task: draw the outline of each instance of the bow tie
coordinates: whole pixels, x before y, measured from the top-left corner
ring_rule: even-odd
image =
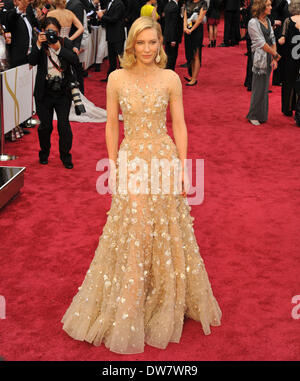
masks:
[[[25,18],[28,16],[25,14],[21,14],[22,17]]]

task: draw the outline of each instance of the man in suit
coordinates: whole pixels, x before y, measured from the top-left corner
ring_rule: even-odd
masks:
[[[29,4],[29,0],[16,0],[16,8],[8,11],[5,17],[5,23],[8,30],[11,34],[11,43],[8,47],[9,56],[10,62],[10,67],[14,67],[28,63],[28,55],[30,52],[32,44],[32,39],[33,35],[32,30],[33,26],[30,22],[30,18],[27,17],[26,11]]]
[[[224,34],[223,43],[218,46],[222,47],[226,47],[231,46],[238,45],[240,40],[240,14],[241,0],[225,0],[224,19],[225,19],[224,24]]]
[[[108,5],[106,10],[97,11],[98,16],[104,26],[106,30],[106,38],[108,45],[108,51],[109,67],[106,78],[101,80],[103,82],[107,82],[108,75],[117,68],[117,57],[123,53],[125,38],[125,20],[125,8],[124,4],[122,0],[111,0]]]
[[[180,9],[178,5],[178,0],[170,0],[166,5],[164,9],[165,21],[164,38],[165,46],[165,50],[168,57],[166,68],[169,69],[175,70],[175,67],[178,54],[178,46],[182,39],[183,27],[183,21],[181,17]]]

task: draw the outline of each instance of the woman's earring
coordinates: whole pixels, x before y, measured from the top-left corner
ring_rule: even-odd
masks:
[[[160,57],[160,53],[158,50],[158,53],[155,59],[156,63],[159,63],[161,58]]]

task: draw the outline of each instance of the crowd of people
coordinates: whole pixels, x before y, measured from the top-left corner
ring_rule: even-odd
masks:
[[[247,43],[247,65],[245,83],[247,90],[252,92],[250,109],[247,117],[253,125],[258,125],[267,121],[268,115],[269,79],[273,69],[273,85],[282,86],[282,113],[290,117],[296,109],[296,124],[300,126],[300,106],[297,95],[299,84],[298,78],[299,64],[297,53],[292,57],[297,40],[296,36],[300,34],[297,22],[300,12],[300,0],[293,0],[289,6],[289,0],[132,0],[4,0],[0,5],[0,71],[28,63],[37,64],[31,58],[41,31],[45,32],[45,22],[47,18],[57,19],[58,23],[55,29],[60,38],[70,40],[74,57],[71,65],[74,82],[78,84],[79,94],[92,121],[105,122],[106,111],[98,108],[89,102],[84,96],[84,78],[88,74],[83,62],[83,53],[86,49],[92,26],[102,27],[103,37],[99,50],[103,58],[108,58],[109,64],[107,72],[101,82],[107,82],[109,74],[121,64],[119,58],[124,52],[124,45],[132,23],[141,16],[150,17],[157,21],[161,26],[165,51],[167,56],[166,68],[175,70],[178,53],[179,44],[184,42],[186,62],[183,66],[187,67],[186,86],[196,86],[202,60],[203,37],[206,27],[209,39],[208,48],[236,46],[244,39]],[[24,121],[7,135],[12,141],[22,137],[26,133],[30,133]],[[37,113],[40,120],[39,132],[45,128],[49,131],[50,121],[44,121],[45,114],[37,104]],[[224,15],[224,28],[223,41],[217,46],[217,31],[222,11]],[[49,61],[52,73],[46,72],[46,76],[60,77],[59,70]],[[67,121],[67,128],[62,127],[60,137],[64,143],[66,131],[72,132]],[[75,115],[74,104],[68,100],[70,115]],[[65,118],[61,121],[61,113],[54,108],[60,124],[66,124]],[[49,42],[47,53],[51,60],[54,52]],[[100,63],[95,65],[96,71],[100,71]],[[44,46],[47,40],[43,39],[40,46]],[[68,135],[67,140],[72,140]]]

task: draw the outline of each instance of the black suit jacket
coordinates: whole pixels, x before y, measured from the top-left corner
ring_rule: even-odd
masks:
[[[105,13],[101,19],[101,23],[105,27],[106,31],[106,40],[109,42],[119,42],[125,40],[125,29],[124,31],[125,23],[125,8],[124,4],[122,0],[114,0],[109,9]]]
[[[32,26],[35,27],[39,28],[39,24],[37,19],[34,14],[33,8],[31,4],[30,3],[26,10],[26,14],[29,21]]]
[[[84,12],[84,7],[83,3],[79,0],[69,0],[65,8],[73,12],[82,24],[83,26]],[[73,46],[77,48],[78,49],[80,49],[82,37],[82,33],[80,36],[73,41]],[[69,36],[73,35],[76,32],[77,28],[73,25],[72,25]]]
[[[129,26],[130,25],[140,16],[140,11],[139,0],[128,0],[128,4],[126,8],[125,17],[128,22]]]
[[[33,66],[38,65],[36,79],[35,84],[34,95],[37,99],[41,100],[44,96],[46,83],[46,77],[48,73],[48,63],[46,51],[44,47],[39,50],[35,42],[28,57],[29,64]],[[67,85],[74,79],[74,77],[71,71],[71,65],[75,66],[79,64],[78,56],[73,51],[73,46],[72,41],[66,38],[61,39],[61,48],[60,52],[58,56],[61,66],[63,70],[63,87],[67,89]],[[70,94],[70,90],[66,90],[67,93]]]
[[[29,36],[27,27],[25,22],[22,16],[16,12],[16,9],[12,9],[7,12],[5,21],[8,31],[11,32],[11,43],[8,47],[8,51],[10,64],[11,67],[14,67],[28,63],[28,59],[27,55],[29,47]],[[27,17],[29,21],[31,19]]]
[[[179,6],[172,0],[166,4],[166,5],[163,11],[165,15],[164,41],[165,43],[174,42],[181,42],[183,30],[183,19],[181,18]]]

